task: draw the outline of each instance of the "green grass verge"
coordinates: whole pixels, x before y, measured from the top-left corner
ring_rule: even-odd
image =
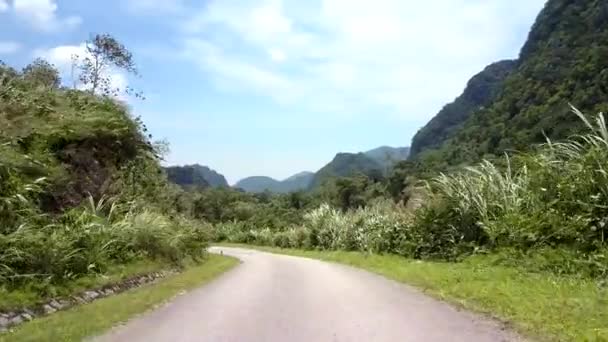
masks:
[[[25,342],[30,341],[79,341],[87,337],[101,333],[139,313],[144,312],[173,297],[182,291],[194,288],[206,283],[238,264],[238,260],[231,257],[211,255],[204,263],[190,267],[180,273],[162,280],[157,283],[145,286],[113,296],[34,320],[19,326],[8,332],[0,334],[0,341],[4,342],[15,341]]]
[[[391,255],[372,255],[355,252],[333,251],[310,251],[232,244],[219,244],[225,246],[232,246],[256,249],[269,252],[299,256],[346,264],[373,272],[398,281],[410,284],[437,298],[459,305],[467,309],[487,314],[507,322],[524,335],[541,340],[556,341],[608,341],[608,289],[591,280],[561,277],[545,273],[532,273],[514,268],[493,265],[489,258],[481,256],[470,258],[460,263],[446,263],[411,260]]]
[[[86,290],[100,287],[104,285],[116,283],[132,277],[166,269],[170,267],[167,263],[144,259],[132,262],[127,264],[111,266],[105,274],[87,276],[79,278],[67,283],[59,285],[52,285],[37,283],[31,283],[24,287],[17,289],[10,290],[5,287],[0,287],[0,311],[6,311],[19,308],[28,307],[59,297],[65,297],[82,292]]]

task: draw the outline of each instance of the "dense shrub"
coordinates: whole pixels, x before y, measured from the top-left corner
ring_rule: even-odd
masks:
[[[270,245],[278,247],[287,247],[312,249],[357,250],[381,253],[398,253],[401,242],[409,239],[409,215],[391,203],[386,202],[373,206],[346,213],[332,208],[328,205],[324,204],[306,214],[301,226],[296,226],[280,232],[274,232],[270,229],[256,230],[238,230],[242,226],[235,222],[215,226],[215,236],[227,236],[226,240],[231,242],[246,243],[253,243],[261,245]]]
[[[130,212],[120,217],[112,217],[113,210],[93,211],[89,206],[71,210],[42,226],[26,223],[10,233],[0,235],[0,284],[19,285],[26,281],[57,283],[76,278],[89,273],[103,273],[110,266],[117,263],[124,263],[141,258],[149,258],[167,262],[177,266],[187,258],[198,259],[203,257],[208,236],[204,228],[192,225],[191,221],[171,219],[160,214],[148,211],[138,212]]]

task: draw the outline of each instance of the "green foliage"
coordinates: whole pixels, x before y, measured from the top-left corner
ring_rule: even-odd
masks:
[[[42,177],[46,178],[47,191],[39,199],[44,209],[55,211],[77,205],[90,195],[97,199],[104,195],[120,171],[136,163],[154,163],[159,169],[155,149],[145,134],[146,128],[140,120],[132,119],[125,106],[109,98],[94,96],[80,91],[31,86],[27,76],[15,73],[9,68],[0,68],[0,99],[0,164],[13,170],[11,174],[23,183],[30,184]]]
[[[237,243],[245,243],[274,246],[288,248],[307,248],[357,250],[380,253],[388,252],[397,253],[399,249],[399,243],[406,240],[409,219],[407,215],[392,204],[385,202],[381,202],[371,207],[346,213],[334,209],[326,204],[309,212],[304,216],[300,226],[295,226],[284,231],[276,232],[269,230],[254,230],[236,222],[216,226],[216,233],[227,237],[227,241]]]
[[[28,65],[22,70],[23,79],[28,82],[35,86],[39,86],[53,88],[58,88],[61,83],[61,79],[57,70],[49,63],[43,59],[38,58]]]
[[[433,234],[425,253],[448,258],[482,249],[511,248],[521,251],[557,248],[568,252],[569,262],[563,264],[555,263],[551,266],[568,272],[576,271],[597,276],[607,276],[608,266],[605,256],[606,246],[606,210],[608,180],[606,166],[608,159],[608,133],[602,113],[592,124],[576,108],[575,111],[591,132],[560,143],[549,142],[539,147],[536,152],[517,156],[513,162],[506,160],[506,169],[486,160],[475,167],[469,167],[461,172],[437,177],[430,185],[436,198],[416,215],[415,228]],[[437,225],[450,228],[442,230]]]
[[[165,216],[148,211],[138,212],[129,211],[126,215],[117,214],[120,210],[114,204],[108,207],[101,201],[96,204],[91,200],[90,205],[72,209],[45,225],[23,224],[16,230],[10,233],[0,235],[0,282],[12,286],[19,286],[25,282],[37,282],[41,284],[54,284],[77,278],[90,273],[104,273],[113,263],[126,263],[143,257],[178,264],[186,258],[202,258],[207,237],[205,230],[192,225],[191,221],[172,220]]]
[[[303,209],[310,207],[312,203],[311,195],[303,193],[275,194],[266,193],[256,194],[247,193],[229,188],[208,188],[203,190],[193,191],[186,194],[188,202],[192,203],[191,216],[197,219],[215,224],[222,223],[229,224],[234,221],[241,222],[253,230],[268,228],[275,231],[284,229],[299,222],[303,214]]]

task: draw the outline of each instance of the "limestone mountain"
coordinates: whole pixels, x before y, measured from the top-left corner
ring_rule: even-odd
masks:
[[[516,62],[512,60],[505,60],[489,65],[481,72],[473,77],[468,83],[463,93],[452,102],[446,105],[422,128],[417,132],[412,141],[410,155],[414,157],[422,151],[438,147],[445,141],[453,136],[474,111],[482,109],[490,104],[496,97],[504,85],[505,78],[516,68]]]
[[[229,186],[224,176],[208,167],[197,164],[192,165],[176,166],[165,167],[165,170],[170,181],[181,186],[214,187],[227,187]]]
[[[420,148],[420,135],[413,145],[414,155],[423,150],[424,159],[440,168],[445,166],[473,162],[485,157],[500,155],[505,151],[513,150],[524,151],[539,143],[545,142],[547,137],[553,140],[562,139],[579,132],[582,127],[579,119],[571,113],[568,102],[588,114],[608,111],[608,31],[608,0],[549,0],[537,18],[522,49],[513,71],[509,73],[493,100],[482,109],[469,113],[457,113],[466,119],[452,131],[448,129],[447,140],[440,135],[436,141],[425,142],[422,138],[424,148]]]

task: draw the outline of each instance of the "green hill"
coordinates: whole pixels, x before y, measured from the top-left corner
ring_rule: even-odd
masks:
[[[227,187],[229,186],[224,176],[205,166],[194,164],[195,165],[175,166],[167,167],[165,170],[170,181],[181,186],[194,186],[205,187],[209,186],[214,187]]]
[[[581,125],[580,120],[570,113],[569,102],[588,114],[608,111],[608,33],[608,2],[604,0],[549,0],[539,15],[520,54],[515,70],[507,77],[501,90],[487,107],[471,114],[447,141],[438,140],[439,148],[435,151],[426,150],[424,158],[441,166],[473,162],[485,156],[499,155],[508,150],[526,150],[537,143],[544,142],[546,138],[561,139],[580,131]]]
[[[333,160],[318,171],[311,182],[310,187],[312,189],[317,187],[332,178],[350,176],[357,173],[362,173],[374,177],[381,177],[384,170],[382,165],[364,153],[338,153]]]
[[[236,188],[242,189],[248,192],[255,192],[253,193],[268,191],[274,192],[280,182],[270,177],[262,176],[251,176],[243,179],[237,182],[234,186]]]

